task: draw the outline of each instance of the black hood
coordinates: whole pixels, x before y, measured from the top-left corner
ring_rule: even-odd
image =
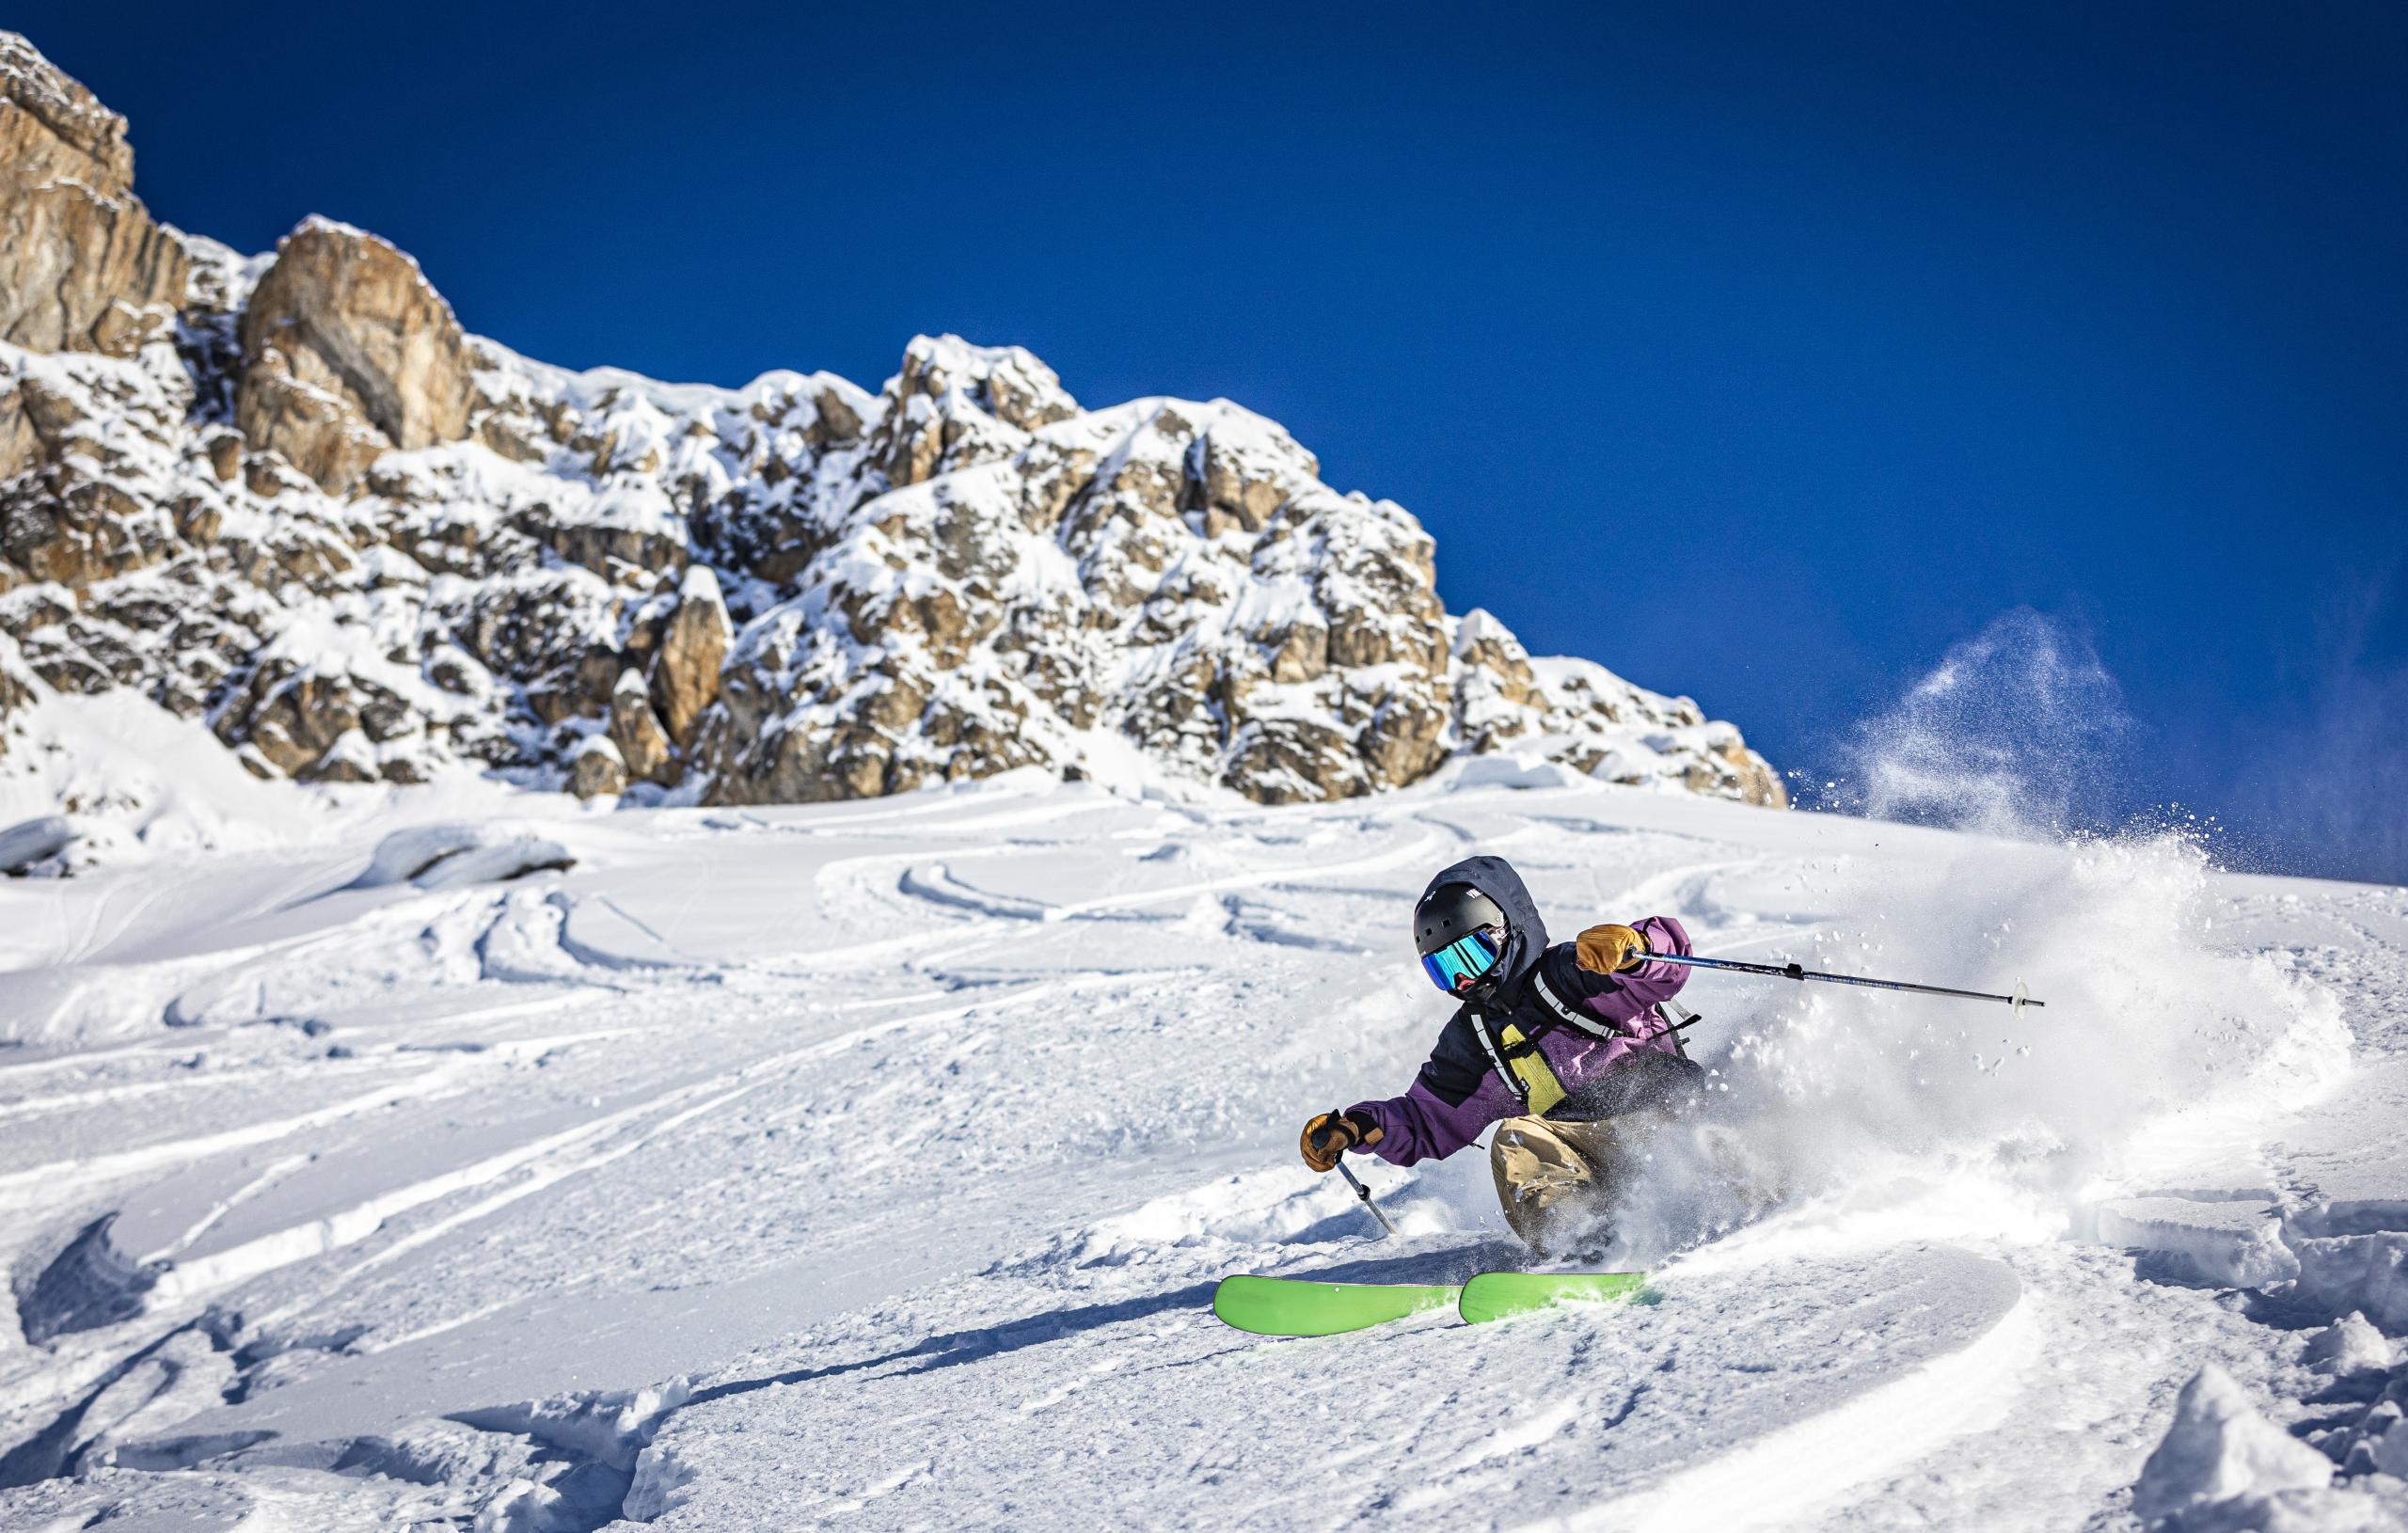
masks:
[[[1547,933],[1536,907],[1517,872],[1503,858],[1478,855],[1442,869],[1426,887],[1422,899],[1436,890],[1452,885],[1468,885],[1494,901],[1507,917],[1510,937],[1499,965],[1498,985],[1510,984],[1535,966],[1548,945]]]

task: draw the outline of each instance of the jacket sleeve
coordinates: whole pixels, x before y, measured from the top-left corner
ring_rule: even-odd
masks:
[[[1349,1111],[1368,1115],[1382,1130],[1380,1142],[1368,1151],[1398,1166],[1450,1156],[1476,1139],[1484,1127],[1518,1110],[1518,1103],[1489,1065],[1465,1016],[1459,1011],[1447,1026],[1412,1085],[1402,1096],[1355,1103]]]
[[[1401,1097],[1357,1103],[1347,1111],[1368,1114],[1383,1130],[1379,1144],[1368,1146],[1370,1152],[1391,1163],[1406,1167],[1425,1159],[1443,1159],[1471,1144],[1487,1126],[1521,1110],[1516,1100],[1493,1075],[1461,1101],[1450,1105],[1419,1078]]]
[[[1598,1016],[1644,1038],[1664,1031],[1664,1024],[1649,1009],[1681,991],[1691,971],[1683,966],[1650,960],[1632,972],[1611,975],[1611,983],[1584,999],[1585,1005]],[[1657,915],[1634,924],[1651,951],[1687,956],[1692,950],[1683,925],[1672,917]]]

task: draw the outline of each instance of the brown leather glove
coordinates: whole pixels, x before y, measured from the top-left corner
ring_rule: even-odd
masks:
[[[1582,932],[1576,940],[1576,957],[1580,967],[1592,972],[1609,973],[1636,969],[1644,959],[1647,950],[1645,938],[1631,926],[1615,924],[1595,925]]]
[[[1335,1168],[1341,1154],[1352,1147],[1375,1145],[1383,1138],[1383,1130],[1367,1116],[1357,1114],[1341,1114],[1334,1111],[1314,1116],[1304,1129],[1299,1146],[1306,1163],[1317,1173],[1326,1173]]]

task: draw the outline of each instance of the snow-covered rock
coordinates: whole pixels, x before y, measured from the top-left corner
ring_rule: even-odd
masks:
[[[630,774],[629,765],[611,736],[592,735],[581,742],[571,760],[566,786],[578,798],[588,799],[623,793],[628,785]]]
[[[570,374],[467,334],[415,261],[373,235],[314,217],[256,260],[163,228],[110,250],[164,250],[105,271],[87,259],[100,221],[141,219],[120,121],[12,35],[0,42],[0,147],[60,179],[12,194],[9,282],[62,324],[0,313],[0,714],[22,706],[35,684],[66,697],[124,689],[206,725],[257,775],[307,781],[418,782],[462,766],[592,795],[631,790],[728,804],[864,797],[1034,766],[1133,786],[1222,787],[1264,803],[1337,798],[1421,780],[1452,757],[1506,751],[1624,783],[1781,804],[1782,783],[1733,727],[1585,661],[1535,659],[1488,613],[1450,616],[1436,595],[1433,541],[1402,508],[1323,484],[1316,460],[1277,425],[1230,403],[1149,399],[1090,411],[1026,351],[922,336],[876,394],[827,374],[770,373],[739,389],[666,385],[611,370]],[[101,200],[71,225],[26,213],[88,160]]]
[[[506,822],[476,821],[420,825],[389,833],[379,842],[368,867],[354,880],[353,887],[371,888],[406,882],[427,889],[454,888],[475,883],[502,881],[540,871],[562,870],[574,865],[575,858],[555,839]]]
[[[45,815],[0,829],[0,875],[22,875],[61,856],[75,841],[75,830],[70,819],[61,815]]]

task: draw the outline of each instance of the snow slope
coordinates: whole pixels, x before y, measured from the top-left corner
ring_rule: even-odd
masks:
[[[2216,875],[2178,841],[2038,846],[1637,791],[1479,761],[1406,792],[1340,805],[1210,809],[1028,773],[841,806],[582,813],[553,797],[430,812],[365,803],[304,838],[240,837],[77,878],[0,886],[0,1210],[17,1326],[0,1368],[0,1526],[387,1527],[1211,1526],[2107,1528],[2179,1526],[2400,1526],[2408,1318],[2408,891]],[[1421,1282],[1515,1261],[1479,1158],[1363,1172],[1402,1229],[1392,1242],[1294,1154],[1309,1113],[1405,1084],[1445,1016],[1401,941],[1404,915],[1429,871],[1474,849],[1512,857],[1559,921],[1673,913],[1704,951],[2035,993],[2037,1012],[1704,974],[1687,988],[1722,1109],[1657,1151],[1665,1189],[1631,1210],[1623,1259],[1658,1272],[1647,1303],[1464,1328],[1436,1314],[1356,1335],[1283,1342],[1227,1331],[1208,1312],[1212,1283],[1234,1270]]]

